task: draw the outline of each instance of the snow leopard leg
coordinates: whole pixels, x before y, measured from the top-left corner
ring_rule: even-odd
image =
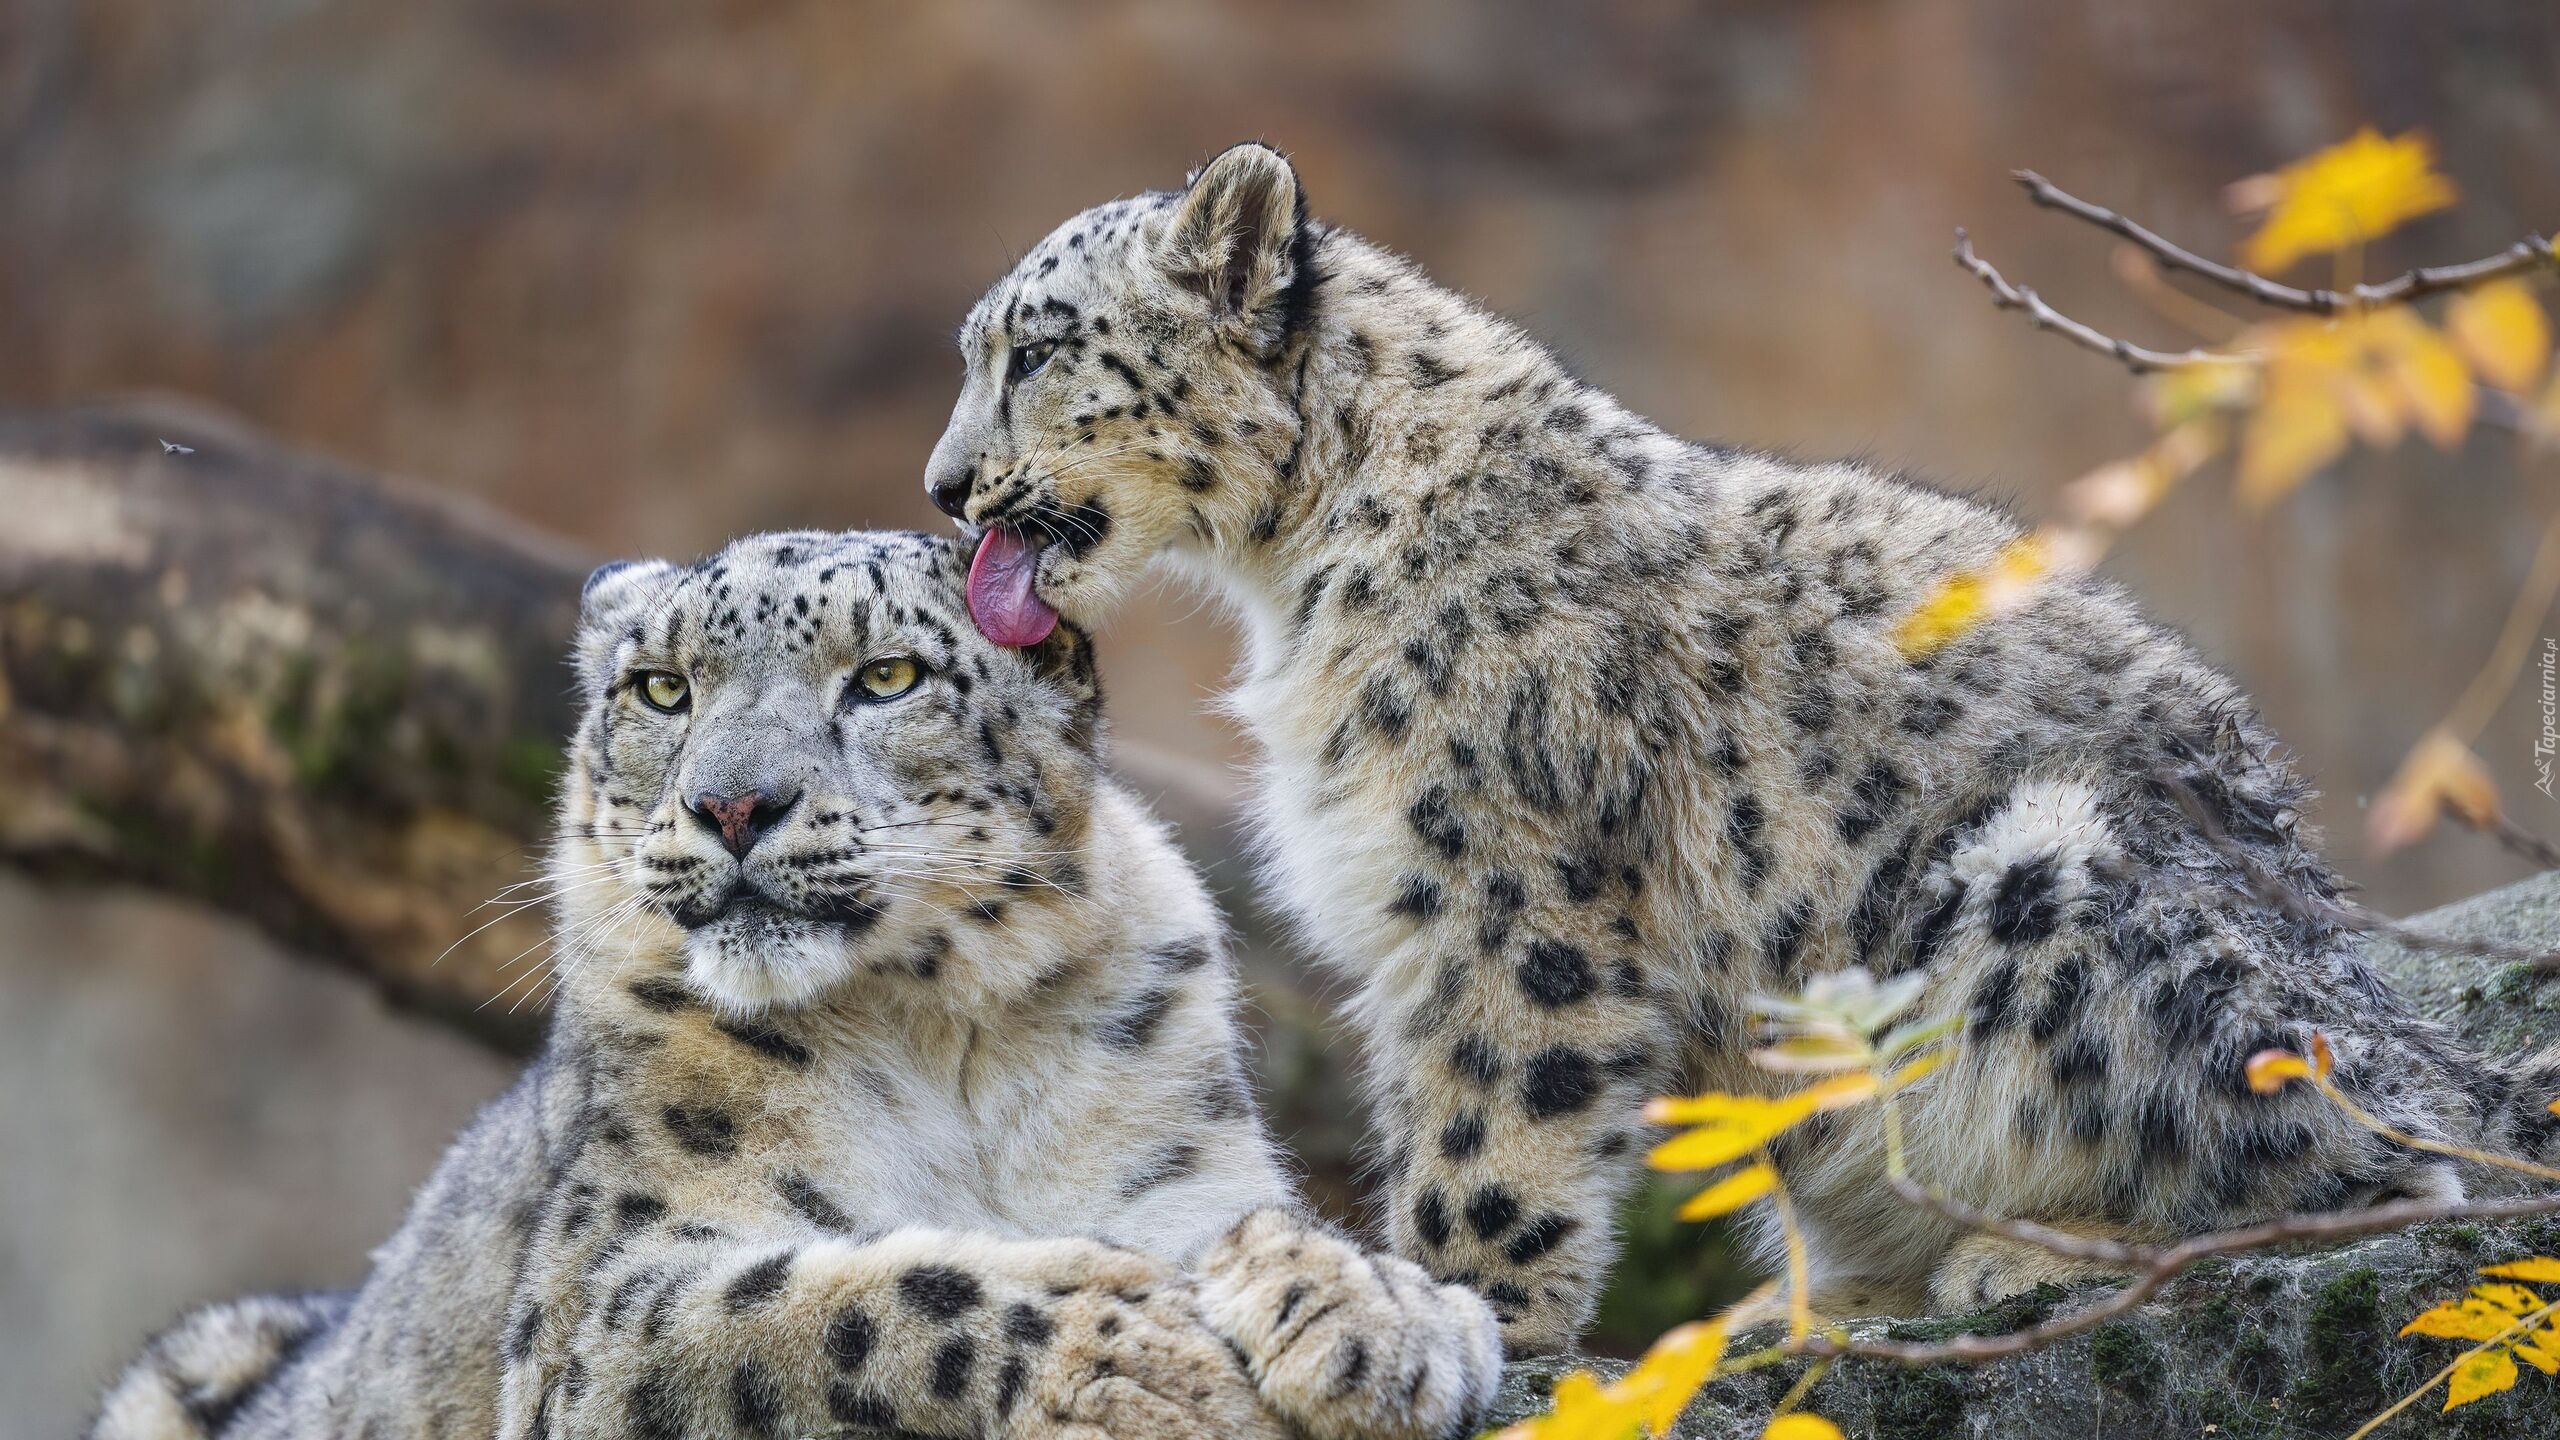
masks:
[[[1529,898],[1529,883],[1497,868],[1479,881],[1475,895],[1441,897],[1420,938],[1384,967],[1357,1007],[1370,1033],[1392,1247],[1436,1277],[1468,1285],[1485,1296],[1502,1322],[1505,1349],[1516,1356],[1565,1350],[1587,1324],[1615,1256],[1614,1211],[1635,1175],[1641,1104],[1665,1085],[1673,1060],[1670,1028],[1635,959],[1597,948],[1588,914],[1551,911]]]

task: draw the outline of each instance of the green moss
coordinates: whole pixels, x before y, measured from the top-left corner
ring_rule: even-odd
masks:
[[[2210,1344],[2219,1344],[2228,1340],[2237,1330],[2239,1322],[2239,1309],[2227,1296],[2215,1295],[2188,1313],[2183,1320],[2183,1332],[2188,1339]]]
[[[1876,1440],[1941,1440],[1966,1433],[1964,1392],[1948,1367],[1938,1366],[1915,1370],[1889,1370],[1877,1376],[1872,1433]]]
[[[2530,1005],[2540,980],[2533,968],[2523,963],[2514,963],[2504,967],[2491,978],[2486,988],[2489,997],[2505,1004]]]
[[[1958,1316],[1896,1322],[1887,1328],[1889,1337],[1898,1340],[1936,1343],[1961,1335],[1991,1335],[2008,1333],[2041,1323],[2068,1293],[2060,1287],[2046,1284],[1978,1311]]]
[[[2314,1295],[2306,1313],[2301,1371],[2290,1390],[2289,1401],[2297,1417],[2314,1427],[2351,1425],[2390,1399],[2382,1393],[2383,1341],[2390,1331],[2381,1317],[2379,1274],[2364,1266],[2339,1275]]]
[[[2362,1267],[2343,1273],[2321,1289],[2313,1301],[2307,1318],[2306,1347],[2311,1358],[2325,1363],[2354,1358],[2366,1358],[2371,1349],[2370,1338],[2379,1323],[2379,1273],[2371,1267]]]
[[[336,650],[326,671],[311,656],[294,656],[282,673],[269,707],[270,732],[293,762],[298,784],[315,794],[341,795],[366,790],[377,763],[396,741],[395,728],[410,709],[409,669],[404,655],[376,644],[350,640]]]
[[[2091,1336],[2090,1355],[2092,1372],[2099,1384],[2110,1390],[2135,1397],[2148,1397],[2157,1391],[2165,1375],[2165,1364],[2157,1348],[2137,1328],[2120,1322],[2101,1327]]]
[[[2253,1325],[2241,1330],[2232,1340],[2226,1372],[2235,1388],[2243,1393],[2261,1393],[2277,1382],[2283,1370],[2283,1358],[2277,1345],[2263,1328]]]
[[[148,811],[105,805],[84,799],[75,803],[115,833],[117,854],[186,893],[215,898],[231,894],[238,880],[229,850],[217,837],[174,829],[167,817]]]

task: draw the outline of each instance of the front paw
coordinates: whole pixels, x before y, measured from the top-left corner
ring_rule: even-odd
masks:
[[[1940,1261],[1929,1278],[1930,1304],[1936,1313],[1957,1313],[1977,1309],[2048,1284],[2070,1286],[2101,1278],[2122,1277],[2122,1269],[2093,1261],[2059,1255],[2041,1247],[1999,1235],[1975,1234],[1958,1241]]]
[[[1207,1327],[1189,1280],[1126,1253],[1085,1248],[1060,1251],[1060,1262],[1041,1267],[1058,1274],[1047,1286],[1054,1299],[1045,1307],[1018,1307],[1006,1317],[1006,1337],[1038,1356],[1021,1379],[1019,1400],[997,1388],[1004,1440],[1200,1440],[1210,1434],[1242,1440],[1289,1440],[1229,1346]]]
[[[1433,1440],[1470,1434],[1478,1427],[1499,1383],[1502,1352],[1496,1320],[1482,1299],[1462,1286],[1438,1284],[1416,1266],[1391,1256],[1375,1255],[1275,1210],[1251,1215],[1215,1246],[1200,1266],[1199,1301],[1209,1325],[1241,1351],[1264,1400],[1309,1440]]]

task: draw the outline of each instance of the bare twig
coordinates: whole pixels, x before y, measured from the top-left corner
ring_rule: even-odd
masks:
[[[2501,816],[2485,832],[2511,853],[2546,870],[2560,869],[2560,845],[2524,829],[2509,818]]]
[[[2136,375],[2200,364],[2252,363],[2249,358],[2197,347],[2175,353],[2143,347],[2099,331],[2054,309],[2030,287],[2011,284],[1998,270],[1975,253],[1967,230],[1959,227],[1953,254],[1954,262],[1978,278],[1992,294],[1995,308],[2023,310],[2032,328],[2054,332],[2095,353],[2117,360]]]
[[[2205,1259],[2292,1243],[2351,1238],[2435,1221],[2516,1219],[2560,1212],[2560,1193],[2536,1197],[2477,1203],[2407,1202],[2360,1211],[2287,1217],[2257,1225],[2202,1235],[2165,1248],[2126,1247],[2140,1262],[2128,1285],[2084,1308],[2017,1331],[1991,1336],[1958,1336],[1942,1342],[1902,1342],[1817,1334],[1785,1348],[1821,1359],[1853,1355],[1915,1367],[1944,1363],[1976,1363],[2031,1352],[2084,1332],[2137,1307],[2181,1273]]]
[[[2187,819],[2207,843],[2240,870],[2253,895],[2296,921],[2322,921],[2362,933],[2379,935],[2418,951],[2521,963],[2543,972],[2560,972],[2560,953],[2485,937],[2448,936],[2426,932],[2360,904],[2314,896],[2269,871],[2256,857],[2232,839],[2184,781],[2156,770],[2150,778],[2175,799]],[[2560,869],[2560,848],[2502,819],[2495,835],[2509,849],[2550,869]]]
[[[2149,1263],[2151,1253],[2145,1247],[1997,1215],[1953,1198],[1902,1175],[1888,1175],[1889,1185],[1905,1200],[1973,1230],[2014,1239],[2059,1255],[2134,1268]]]
[[[2116,235],[2151,255],[2166,268],[2184,271],[2238,292],[2270,307],[2324,315],[2389,303],[2405,302],[2538,268],[2560,269],[2550,242],[2535,233],[2494,255],[2458,264],[2417,268],[2386,281],[2340,289],[2301,289],[2194,254],[2119,213],[2069,194],[2033,170],[2018,170],[2012,173],[2038,207],[2057,210]]]
[[[1981,280],[1992,295],[1996,309],[2024,311],[2032,328],[2049,330],[2094,353],[2116,360],[2137,376],[2202,364],[2260,364],[2260,357],[2252,354],[2199,347],[2173,352],[2143,347],[2104,332],[2053,309],[2032,287],[2013,284],[1974,251],[1967,231],[1959,226],[1953,257],[1958,265]],[[2509,396],[2485,386],[2475,386],[2475,421],[2480,424],[2515,433],[2534,431],[2536,422]]]

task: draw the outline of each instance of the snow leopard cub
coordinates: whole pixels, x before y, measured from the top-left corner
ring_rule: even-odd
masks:
[[[1300,1217],[1242,1069],[1220,919],[1166,833],[1104,771],[1092,651],[1072,629],[1024,651],[990,645],[966,622],[958,547],[919,535],[794,533],[745,539],[699,564],[608,566],[589,581],[576,657],[587,710],[570,751],[552,867],[562,982],[545,1053],[459,1140],[353,1294],[221,1304],[182,1319],[110,1390],[92,1434],[100,1440],[627,1435],[639,1440],[758,1440],[853,1431],[1038,1440],[1457,1436],[1471,1431],[1499,1373],[1498,1334],[1483,1301],[1395,1259],[1371,1257]]]
[[[1575,378],[1533,340],[1371,243],[1309,218],[1293,166],[1264,146],[1222,153],[1182,190],[1107,203],[1065,221],[986,294],[963,324],[964,387],[925,478],[936,503],[980,534],[971,610],[990,637],[1029,644],[1065,615],[1097,624],[1163,554],[1234,602],[1247,654],[1229,704],[1260,744],[1258,824],[1270,888],[1320,954],[1359,983],[1394,1246],[1438,1275],[1481,1287],[1518,1350],[1563,1347],[1582,1329],[1613,1256],[1613,1209],[1638,1167],[1641,1099],[1680,1082],[1759,1089],[1777,1082],[1744,1063],[1746,1000],[1849,965],[1930,975],[1926,1011],[1968,1020],[1959,1055],[1911,1097],[1914,1172],[1993,1211],[2144,1238],[2459,1186],[2440,1161],[2378,1140],[2311,1094],[2253,1095],[2241,1071],[2251,1052],[2329,1034],[2351,1092],[2408,1134],[2550,1146],[2560,1061],[2488,1066],[2409,1013],[2364,963],[2331,907],[2273,902],[2264,878],[2321,901],[2339,888],[2302,817],[2308,793],[2237,689],[2103,583],[2062,583],[1926,659],[1900,653],[1893,628],[1940,579],[1989,560],[2018,533],[1999,512],[1854,463],[1806,463],[1676,439]],[[1811,1241],[1817,1303],[1833,1313],[1960,1305],[2071,1274],[2042,1250],[1971,1238],[1889,1193],[1870,1111],[1791,1133],[1781,1158]]]

